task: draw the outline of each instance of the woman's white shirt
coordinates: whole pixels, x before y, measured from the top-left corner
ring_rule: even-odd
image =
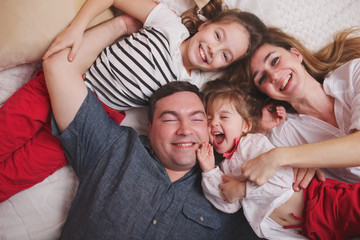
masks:
[[[349,135],[354,130],[360,130],[360,59],[355,59],[341,66],[332,72],[328,74],[324,81],[323,86],[325,93],[335,98],[334,109],[336,119],[339,129],[323,121],[308,115],[298,114],[288,114],[288,119],[281,125],[275,128],[267,135],[271,142],[277,147],[284,146],[292,146],[326,140]],[[360,181],[360,167],[353,167],[349,168],[338,168],[324,169],[326,176],[332,178],[352,183]]]

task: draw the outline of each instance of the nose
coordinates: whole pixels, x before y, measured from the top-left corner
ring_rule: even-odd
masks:
[[[191,123],[192,122],[186,121],[180,121],[179,124],[177,131],[177,132],[178,135],[182,135],[187,136],[192,134],[193,133],[193,129]]]
[[[208,46],[209,54],[213,59],[218,53],[220,48],[219,44],[215,43],[210,44]]]
[[[213,127],[220,125],[219,124],[219,123],[216,118],[212,118],[211,121],[208,122],[208,126]]]
[[[268,71],[268,75],[271,83],[273,83],[277,82],[280,78],[280,71],[276,69],[272,69]]]

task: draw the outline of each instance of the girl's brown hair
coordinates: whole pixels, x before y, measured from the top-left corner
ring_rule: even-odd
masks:
[[[220,79],[216,79],[218,80],[211,81],[206,84],[203,90],[203,99],[205,108],[207,112],[209,108],[216,102],[223,101],[227,101],[232,104],[238,113],[248,122],[252,122],[252,127],[251,132],[257,132],[259,128],[259,123],[261,119],[262,115],[262,103],[251,91],[247,86],[239,84],[234,84],[227,81]]]
[[[189,31],[191,37],[197,33],[199,26],[209,20],[211,23],[228,22],[235,22],[241,25],[248,31],[249,35],[249,44],[248,48],[246,52],[242,57],[225,68],[223,72],[228,76],[232,76],[232,73],[236,73],[239,68],[239,62],[251,56],[257,47],[262,43],[263,37],[267,31],[266,25],[255,15],[251,13],[242,11],[238,9],[229,9],[223,2],[223,0],[210,0],[208,4],[204,6],[200,11],[197,6],[184,12],[181,16],[182,18],[182,23],[186,26]],[[245,44],[240,42],[239,42],[239,44]]]

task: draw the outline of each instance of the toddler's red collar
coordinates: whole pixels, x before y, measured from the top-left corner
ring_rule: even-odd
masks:
[[[232,150],[223,154],[223,158],[224,157],[227,159],[231,158],[231,157],[236,150],[238,146],[240,139],[240,137],[238,137],[234,139],[234,146]]]

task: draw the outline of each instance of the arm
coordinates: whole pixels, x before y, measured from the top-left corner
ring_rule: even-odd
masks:
[[[360,131],[357,131],[349,135],[329,140],[290,147],[275,148],[253,159],[246,162],[242,166],[243,175],[247,177],[250,181],[254,182],[258,185],[264,184],[276,171],[282,167],[314,168],[339,168],[360,166],[360,150],[359,146],[360,140]]]
[[[223,182],[219,186],[225,198],[228,202],[233,203],[237,201],[239,201],[246,196],[246,182],[244,181],[239,181],[238,179],[225,175],[222,176]]]
[[[81,105],[87,94],[87,89],[82,78],[82,75],[94,61],[101,50],[105,47],[110,44],[122,35],[126,33],[127,29],[124,22],[120,16],[100,25],[90,30],[85,33],[83,43],[79,49],[78,56],[73,62],[68,62],[66,59],[70,49],[65,49],[52,56],[43,62],[43,66],[45,75],[46,82],[50,97],[53,113],[59,128],[62,133],[72,121]]]
[[[73,61],[81,44],[84,32],[86,28],[92,19],[108,8],[112,5],[130,15],[141,21],[142,23],[145,22],[146,18],[156,5],[156,3],[151,0],[87,0],[69,26],[62,32],[57,36],[45,54],[43,59],[47,59],[49,57],[53,54],[67,47],[72,47],[68,57],[69,61]]]
[[[219,210],[228,213],[233,213],[239,210],[241,206],[239,201],[235,201],[231,203],[226,201],[221,191],[220,190],[219,185],[223,182],[221,177],[225,174],[217,166],[215,169],[215,160],[213,152],[213,147],[208,143],[202,143],[201,147],[197,151],[197,156],[200,166],[203,170],[202,177],[202,186],[205,197]]]

